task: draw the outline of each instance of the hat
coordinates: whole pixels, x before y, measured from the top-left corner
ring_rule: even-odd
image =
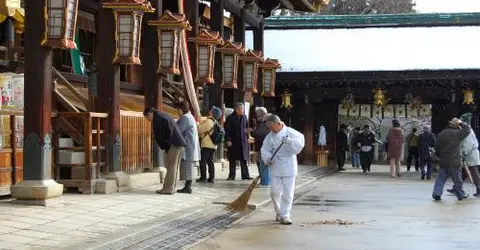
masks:
[[[220,108],[213,106],[211,110],[212,114],[213,117],[217,120],[219,120],[221,118],[222,114],[222,110]]]
[[[460,116],[460,120],[465,123],[470,124],[472,117],[472,113],[466,113]]]

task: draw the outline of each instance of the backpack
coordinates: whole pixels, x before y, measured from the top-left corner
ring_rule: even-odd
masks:
[[[214,145],[218,145],[223,142],[225,134],[225,131],[221,125],[216,121],[213,122],[215,122],[213,127],[208,134],[209,135],[211,140]]]

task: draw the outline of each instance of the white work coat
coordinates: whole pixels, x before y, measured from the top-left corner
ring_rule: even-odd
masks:
[[[472,129],[470,133],[462,142],[462,153],[464,161],[467,166],[479,166],[480,164],[480,157],[478,148],[479,146],[478,141],[475,134],[473,130]]]
[[[277,133],[270,132],[266,137],[261,148],[261,154],[263,162],[268,162],[272,161],[271,175],[274,177],[289,177],[296,176],[298,171],[297,154],[299,154],[305,145],[304,135],[294,129],[284,125],[284,127]],[[287,137],[287,136],[291,138],[292,142],[291,144],[283,144],[277,153],[272,159],[274,153],[282,142],[283,138]]]

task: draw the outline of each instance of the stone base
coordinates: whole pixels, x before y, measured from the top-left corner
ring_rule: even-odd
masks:
[[[118,192],[117,181],[113,179],[100,179],[102,180],[98,180],[95,185],[95,193],[102,194],[110,194]]]
[[[58,183],[53,180],[25,180],[20,183],[15,185],[11,189],[11,193],[12,197],[16,198],[15,203],[27,204],[28,205],[51,206],[62,202],[61,196],[63,192],[63,185]]]
[[[121,171],[117,171],[119,172],[113,172],[109,173],[104,177],[107,179],[112,179],[116,180],[118,189],[118,191],[125,192],[125,191],[129,191],[131,190],[130,183],[130,179],[128,175]]]

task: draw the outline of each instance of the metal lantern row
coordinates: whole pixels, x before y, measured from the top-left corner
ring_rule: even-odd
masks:
[[[262,84],[263,88],[262,92],[262,96],[267,97],[275,97],[275,90],[276,72],[281,66],[277,59],[273,59],[267,58],[265,61],[259,64],[259,68],[261,69],[262,73]]]
[[[203,29],[197,36],[193,38],[189,38],[188,40],[195,43],[197,52],[196,63],[197,68],[196,73],[195,82],[202,85],[205,84],[209,84],[209,85],[214,83],[213,71],[214,65],[215,46],[224,43],[218,31],[214,32]]]
[[[116,26],[115,35],[116,33],[116,51],[113,63],[124,64],[141,64],[139,56],[140,52],[141,26],[144,12],[153,12],[154,10],[151,5],[150,2],[142,0],[114,0],[107,2],[103,2],[103,7],[114,10]]]
[[[68,49],[76,49],[75,39],[76,23],[78,11],[78,0],[46,0],[45,11],[46,16],[45,21],[45,34],[41,45],[55,48]]]
[[[256,93],[258,92],[257,88],[258,72],[258,66],[261,61],[263,61],[263,56],[261,51],[248,50],[241,58],[243,65],[243,75],[244,81],[243,88],[243,92],[247,92]]]
[[[281,108],[290,109],[294,106],[291,103],[291,94],[288,90],[284,90],[283,94],[281,95],[282,99],[282,103]]]
[[[230,39],[230,40],[225,42],[221,47],[217,48],[217,51],[221,52],[222,56],[222,71],[223,75],[221,87],[229,89],[238,89],[237,81],[237,77],[239,56],[244,55],[245,53],[242,43],[234,42]]]
[[[159,47],[158,46],[159,54],[159,60],[157,73],[170,74],[180,74],[179,64],[180,56],[180,34],[186,30],[191,30],[191,27],[184,14],[177,14],[166,10],[162,16],[157,20],[149,21],[148,25],[157,26]]]

